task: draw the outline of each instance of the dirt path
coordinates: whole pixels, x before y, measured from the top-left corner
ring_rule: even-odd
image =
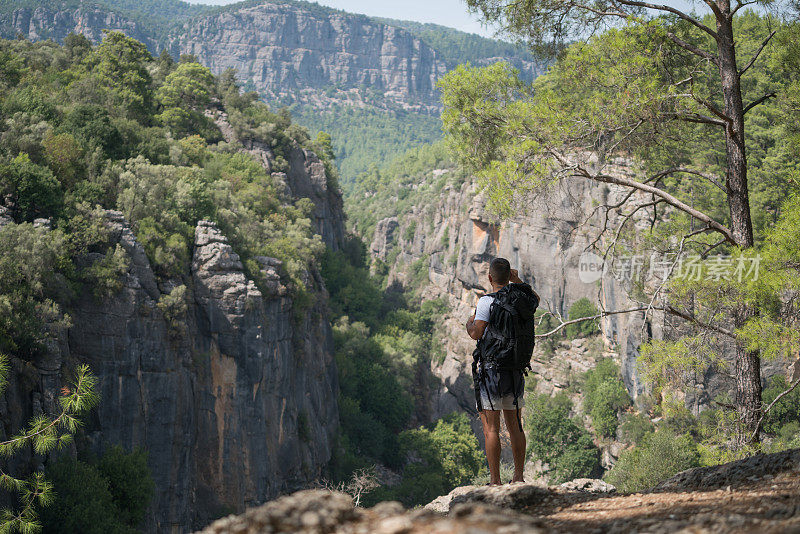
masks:
[[[783,473],[776,476],[767,475],[759,480],[749,481],[721,489],[685,491],[666,491],[642,494],[616,495],[595,495],[555,494],[539,505],[534,505],[520,511],[538,518],[537,526],[549,532],[575,533],[580,532],[637,532],[660,533],[664,532],[719,533],[737,532],[778,533],[800,533],[800,473]]]
[[[648,493],[624,494],[608,493],[612,488],[600,481],[581,479],[559,487],[524,484],[497,486],[464,486],[433,501],[424,508],[406,510],[398,503],[385,502],[369,509],[355,508],[349,495],[321,490],[307,490],[283,497],[242,514],[221,519],[205,528],[203,534],[459,534],[642,533],[725,534],[729,533],[800,534],[800,449],[765,455],[760,455],[722,465],[683,471]]]

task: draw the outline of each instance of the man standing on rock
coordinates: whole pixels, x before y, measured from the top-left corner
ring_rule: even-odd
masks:
[[[491,478],[490,485],[500,485],[500,411],[502,410],[506,426],[509,432],[514,462],[514,474],[511,482],[524,482],[523,473],[526,445],[526,439],[522,428],[520,412],[524,390],[524,376],[529,368],[535,337],[535,326],[534,315],[540,299],[532,288],[518,277],[517,270],[511,269],[509,261],[503,258],[495,258],[490,265],[488,277],[493,292],[480,298],[475,313],[466,323],[467,334],[478,342],[474,352],[472,369],[477,409],[480,414],[485,440],[485,450]]]

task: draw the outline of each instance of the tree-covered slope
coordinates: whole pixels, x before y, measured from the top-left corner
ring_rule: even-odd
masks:
[[[30,0],[0,0],[0,36],[11,39],[20,34],[33,40],[52,39],[61,43],[71,31],[80,31],[95,42],[101,41],[103,29],[117,29],[145,43],[153,56],[165,49],[177,60],[181,54],[192,54],[216,74],[235,67],[238,81],[249,90],[256,90],[272,105],[292,106],[298,122],[315,133],[321,129],[331,134],[342,174],[349,180],[375,164],[380,165],[418,143],[439,140],[439,96],[435,85],[439,75],[466,61],[482,65],[502,58],[521,70],[523,79],[530,80],[542,72],[544,65],[529,52],[511,44],[441,26],[369,17],[297,0],[251,0],[224,6],[204,6],[176,0],[80,0],[56,0],[44,4]],[[265,48],[273,51],[268,55],[261,53]],[[362,58],[353,64],[352,57]]]

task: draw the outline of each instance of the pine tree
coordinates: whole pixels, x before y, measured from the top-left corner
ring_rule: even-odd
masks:
[[[80,365],[76,370],[74,379],[69,386],[63,387],[59,398],[60,412],[54,415],[37,415],[30,420],[27,426],[9,440],[0,442],[0,455],[7,458],[14,456],[27,446],[32,447],[33,452],[40,455],[61,448],[70,443],[72,436],[81,423],[78,416],[88,411],[98,404],[99,396],[95,390],[96,380],[86,365]],[[19,532],[25,534],[40,532],[41,526],[36,511],[36,506],[46,506],[53,500],[52,485],[41,472],[36,472],[24,479],[15,477],[0,470],[0,488],[17,495],[18,509],[7,508],[0,511],[0,534]],[[8,374],[10,369],[9,358],[5,355],[0,354],[0,393],[4,390],[8,383]]]

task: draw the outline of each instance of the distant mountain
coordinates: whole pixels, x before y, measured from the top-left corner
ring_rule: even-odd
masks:
[[[253,0],[225,6],[200,6],[176,0],[56,0],[45,3],[32,0],[0,0],[0,37],[62,40],[71,32],[82,33],[95,42],[102,39],[102,29],[118,29],[146,44],[153,54],[168,50],[172,55],[193,54],[216,74],[233,67],[246,89],[258,91],[265,100],[277,106],[291,106],[300,123],[313,131],[325,129],[334,135],[334,147],[347,180],[373,163],[379,163],[418,143],[438,139],[440,105],[436,82],[442,75],[460,63],[486,64],[501,60],[510,62],[530,81],[543,71],[544,64],[529,52],[513,45],[437,25],[368,17],[297,0]],[[343,111],[348,114],[348,123],[359,125],[354,139],[338,118]],[[368,146],[381,147],[381,151],[369,151]]]

